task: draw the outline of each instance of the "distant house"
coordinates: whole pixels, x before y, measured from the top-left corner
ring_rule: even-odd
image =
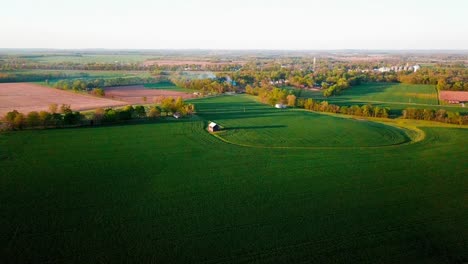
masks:
[[[173,114],[173,117],[177,119],[179,119],[181,116],[182,115],[178,112],[177,112]]]
[[[282,109],[287,108],[287,106],[283,104],[279,103],[277,103],[276,105],[275,103],[275,108]]]
[[[414,65],[413,68],[414,72],[416,72],[421,68],[420,65]]]
[[[208,126],[208,131],[211,132],[215,132],[220,130],[220,129],[219,125],[213,122],[211,122]]]

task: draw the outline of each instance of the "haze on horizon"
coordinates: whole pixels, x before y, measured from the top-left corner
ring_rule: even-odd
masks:
[[[293,50],[362,49],[397,50],[414,49],[459,49],[464,50],[468,48],[468,24],[465,13],[468,9],[468,1],[460,0],[435,1],[431,0],[396,0],[388,1],[356,0],[352,1],[340,0],[315,1],[299,0],[280,1],[276,0],[249,0],[227,1],[205,0],[175,0],[167,1],[135,0],[131,1],[91,0],[72,1],[60,0],[39,1],[31,0],[1,1],[2,13],[0,17],[0,48],[30,48],[85,49],[99,48],[114,49],[281,49]]]

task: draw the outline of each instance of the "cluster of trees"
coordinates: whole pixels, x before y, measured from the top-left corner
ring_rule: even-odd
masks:
[[[402,118],[408,119],[425,120],[435,121],[462,125],[464,124],[468,124],[468,115],[463,116],[458,112],[454,112],[443,109],[436,110],[432,109],[426,109],[406,108],[402,113]]]
[[[147,108],[141,105],[131,106],[133,105],[126,106],[120,109],[107,108],[107,109],[97,108],[91,116],[82,115],[80,112],[72,111],[69,105],[64,104],[59,107],[57,104],[51,104],[48,111],[33,111],[26,114],[21,113],[15,110],[9,112],[3,117],[3,121],[6,125],[8,129],[17,130],[28,128],[51,128],[68,126],[91,125],[105,123],[115,123],[115,122],[146,118],[157,118],[163,116],[168,116],[176,113],[181,116],[192,115],[195,111],[194,105],[184,102],[182,98],[165,97],[161,102],[161,104],[152,106]]]
[[[188,78],[184,76],[172,76],[170,79],[171,82],[180,87],[199,91],[203,94],[207,94],[209,93],[214,94],[218,94],[223,93],[229,91],[235,91],[235,89],[232,85],[225,81],[221,79],[216,78],[212,79],[198,79]]]
[[[348,106],[341,106],[330,104],[326,101],[315,101],[311,98],[307,99],[297,99],[297,107],[303,108],[309,110],[321,112],[341,113],[342,114],[367,117],[373,117],[388,118],[390,109],[385,107],[373,106],[369,104],[360,106],[356,105]],[[462,115],[458,112],[454,112],[443,109],[436,110],[430,109],[424,109],[408,108],[403,110],[401,118],[407,119],[424,120],[435,121],[455,124],[464,125],[468,124],[468,115]]]
[[[437,85],[438,90],[464,91],[468,91],[468,68],[458,68],[436,67],[432,68],[423,68],[417,72],[406,75],[399,76],[399,81],[403,83],[416,84],[428,84]]]
[[[338,93],[351,86],[360,84],[364,80],[364,75],[353,72],[348,72],[342,69],[327,70],[318,70],[314,71],[310,70],[293,70],[286,68],[282,68],[278,69],[273,69],[272,71],[244,70],[227,74],[242,87],[247,89],[247,85],[254,87],[273,85],[277,87],[291,86],[298,88],[304,88],[321,87],[323,90],[323,94],[327,97]]]
[[[167,97],[162,99],[160,104],[147,107],[141,105],[131,106],[131,105],[118,109],[109,108],[105,109],[100,108],[96,109],[91,118],[93,124],[106,123],[112,123],[120,121],[126,121],[136,119],[150,118],[152,119],[172,115],[176,113],[182,116],[191,115],[195,112],[195,108],[193,104],[186,103],[181,97],[175,98]]]
[[[268,85],[263,84],[262,86],[258,87],[254,87],[247,85],[245,90],[247,94],[258,96],[260,101],[267,104],[274,105],[278,103],[282,104],[286,104],[291,107],[296,106],[297,95],[295,90],[291,90],[283,89]]]
[[[95,88],[104,87],[118,86],[133,85],[144,84],[157,82],[158,79],[150,77],[146,78],[138,77],[117,77],[119,78],[96,79],[68,79],[60,80],[54,83],[53,87],[60,89],[66,90],[83,91],[87,91]],[[96,91],[96,93],[102,92],[104,91]]]
[[[61,105],[59,109],[56,104],[51,104],[49,107],[49,111],[33,111],[26,114],[21,113],[16,110],[7,113],[3,119],[4,123],[6,124],[8,129],[22,129],[27,128],[46,127],[58,127],[74,125],[80,125],[84,117],[80,112],[75,112],[71,110],[70,105]]]

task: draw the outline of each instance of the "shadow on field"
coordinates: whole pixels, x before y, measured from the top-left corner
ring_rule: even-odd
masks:
[[[236,129],[244,129],[248,130],[255,129],[259,129],[276,128],[281,128],[288,127],[285,125],[271,125],[267,126],[243,126],[231,127],[227,127],[227,130]]]
[[[341,94],[336,97],[338,97],[342,100],[352,100],[360,97],[361,96],[378,93],[382,93],[391,88],[394,86],[398,86],[400,84],[396,83],[369,83],[367,84],[362,84],[354,86],[348,89],[343,90]]]

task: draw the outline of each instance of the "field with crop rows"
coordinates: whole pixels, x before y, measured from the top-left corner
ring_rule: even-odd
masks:
[[[424,109],[445,109],[451,111],[457,111],[463,113],[468,112],[468,108],[463,108],[458,105],[439,105],[439,101],[437,92],[435,86],[431,85],[418,85],[408,84],[386,83],[367,83],[351,87],[334,96],[328,97],[324,97],[322,91],[300,90],[299,97],[312,98],[321,101],[325,100],[338,105],[352,105],[357,104],[359,105],[370,104],[381,107],[388,107],[392,110],[391,113],[400,115],[402,110],[409,107]],[[289,89],[293,89],[291,86]]]
[[[467,146],[468,130],[448,125],[421,127],[425,134],[424,140],[416,143],[387,147],[340,149],[344,136],[356,145],[376,145],[375,137],[385,126],[297,111],[278,112],[270,107],[257,104],[246,96],[195,100],[199,116],[178,120],[168,119],[147,123],[90,128],[23,131],[0,134],[0,213],[0,254],[3,263],[284,263],[463,263],[468,261],[468,209]],[[320,149],[246,147],[227,143],[207,132],[206,125],[212,118],[228,128],[247,126],[236,130],[245,136],[238,137],[233,133],[225,136],[229,140],[265,145],[269,139],[272,146],[283,145],[331,145],[336,147]],[[401,133],[392,128],[381,136],[382,144],[400,141]],[[299,141],[293,137],[310,132],[310,139]],[[307,131],[301,132],[296,122],[303,122]],[[335,131],[343,129],[340,122],[350,126],[347,132]],[[270,116],[277,116],[281,122],[276,123]]]

